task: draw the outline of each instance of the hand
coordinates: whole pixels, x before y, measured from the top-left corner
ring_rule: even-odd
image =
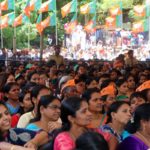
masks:
[[[61,128],[62,124],[58,122],[49,122],[48,125],[49,132],[51,132],[55,129]]]
[[[29,148],[34,148],[36,150],[37,148],[37,144],[36,144],[31,140],[27,142],[24,146],[24,147]]]

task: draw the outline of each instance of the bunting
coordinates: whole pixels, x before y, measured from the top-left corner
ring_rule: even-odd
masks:
[[[69,13],[76,12],[77,10],[77,0],[73,0],[61,8],[61,13],[63,18],[67,16]]]
[[[10,13],[3,16],[1,16],[0,25],[0,26],[2,29],[8,27],[10,24],[11,26],[15,18],[15,16],[14,12],[12,13]]]
[[[138,5],[134,6],[134,12],[136,16],[143,17],[146,15],[145,6],[146,5]]]
[[[51,11],[56,11],[56,0],[49,0],[47,1],[42,4],[40,10],[39,8],[39,13],[41,13]]]
[[[136,22],[133,23],[132,30],[134,33],[138,33],[146,31],[148,31],[149,27],[147,26],[149,25],[148,21],[149,23],[148,19],[144,19],[146,20],[143,20]]]
[[[29,23],[30,22],[28,17],[24,14],[23,13],[21,14],[17,17],[16,17],[14,21],[13,26],[16,27],[24,23]]]
[[[89,14],[87,13],[94,14],[96,11],[96,1],[95,0],[91,2],[81,6],[80,9],[80,13],[83,14]]]
[[[72,17],[71,22],[65,24],[64,27],[65,30],[67,34],[71,34],[77,25],[77,14],[74,14],[73,19]]]
[[[110,11],[110,15],[113,16],[121,15],[122,14],[122,10],[120,6],[118,5],[116,5],[112,7],[109,11]]]
[[[52,15],[47,17],[46,19],[42,21],[42,14],[40,14],[37,20],[37,22],[36,27],[39,33],[41,34],[46,27],[51,26],[55,26],[56,24],[56,18],[54,12]]]
[[[1,11],[12,10],[14,10],[15,6],[15,1],[13,0],[4,0],[4,1],[0,3],[0,5]]]
[[[105,19],[106,23],[106,27],[115,27],[116,25],[116,19],[115,18],[110,16],[111,17],[108,17]]]
[[[85,31],[89,33],[94,33],[96,30],[95,26],[96,28],[96,16],[94,16],[92,20],[87,23],[84,27]]]
[[[32,11],[36,11],[40,9],[41,7],[42,1],[40,0],[28,0],[25,7],[24,12],[26,16],[30,16],[30,14]]]

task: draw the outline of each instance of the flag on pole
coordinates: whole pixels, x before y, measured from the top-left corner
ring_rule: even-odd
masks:
[[[105,26],[106,24],[106,27],[115,27],[116,25],[116,19],[115,18],[110,16],[111,17],[107,17],[105,20],[106,22]]]
[[[83,5],[80,7],[80,10],[81,14],[89,14],[87,13],[94,14],[96,11],[96,1],[95,0],[91,2]]]
[[[0,26],[2,29],[8,27],[10,24],[11,26],[15,18],[15,16],[14,12],[7,14],[3,16],[1,16],[0,25]]]
[[[122,10],[120,6],[118,5],[113,6],[110,10],[110,12],[111,16],[115,16],[120,15],[122,14]]]
[[[16,17],[14,21],[13,26],[16,27],[24,23],[25,24],[30,22],[28,17],[24,14],[23,13],[21,14],[17,17]]]
[[[42,14],[40,14],[37,20],[37,22],[36,27],[39,33],[41,34],[46,27],[51,26],[55,26],[56,24],[56,18],[54,12],[52,15],[47,17],[46,19],[42,21]]]
[[[65,24],[64,27],[65,31],[67,34],[71,34],[73,30],[74,30],[77,25],[77,14],[75,13],[70,22]]]
[[[146,5],[138,5],[134,6],[134,12],[136,16],[143,17],[146,15],[145,6]]]
[[[148,21],[149,23],[148,19],[146,19],[136,22],[133,23],[132,30],[134,33],[138,33],[148,31],[149,30],[149,26],[148,28],[149,24]]]
[[[49,0],[45,2],[41,5],[41,6],[39,10],[39,13],[41,13],[49,11],[57,11],[55,10],[56,8],[56,0]]]
[[[77,0],[72,0],[72,1],[68,3],[64,6],[61,8],[61,13],[63,18],[67,16],[69,13],[76,12],[77,10]]]
[[[14,10],[15,6],[15,1],[13,0],[4,0],[4,1],[0,3],[0,5],[1,11],[12,10]]]
[[[28,0],[25,7],[24,12],[26,15],[26,16],[30,16],[31,11],[36,11],[40,9],[42,2],[41,0]]]
[[[96,15],[92,18],[93,19],[89,21],[84,27],[85,31],[89,33],[94,33],[96,30],[95,26],[96,28]]]

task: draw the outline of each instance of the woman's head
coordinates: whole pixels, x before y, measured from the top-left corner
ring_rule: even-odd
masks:
[[[103,136],[96,132],[94,132],[88,131],[90,132],[86,132],[81,135],[76,141],[76,149],[74,150],[109,150],[108,144],[107,143],[103,137]]]
[[[114,123],[112,122],[117,122],[121,124],[126,125],[129,120],[130,120],[131,116],[131,112],[129,104],[126,102],[120,101],[116,101],[118,102],[114,102],[109,108],[108,111],[107,115],[108,113],[108,121],[106,122],[110,122]]]
[[[91,118],[91,114],[88,109],[88,103],[83,98],[75,97],[71,97],[62,102],[61,109],[61,119],[63,124],[64,130],[69,130],[74,124],[77,127],[85,127],[90,124]]]
[[[144,104],[143,104],[137,107],[137,109],[136,109],[134,114],[134,118],[133,122],[134,120],[134,125],[137,131],[142,130],[146,132],[150,135],[150,103],[146,103]]]
[[[50,91],[46,86],[42,85],[36,85],[38,86],[34,86],[31,91],[31,100],[33,105],[37,107],[39,101],[41,97],[42,96],[51,94],[50,93]]]
[[[20,88],[18,84],[14,82],[11,82],[7,84],[4,86],[4,91],[5,95],[7,98],[8,99],[14,100],[15,101],[19,100],[19,94]]]
[[[126,76],[126,80],[128,85],[128,88],[132,90],[133,89],[135,89],[135,80],[133,75],[130,74]]]
[[[142,104],[146,102],[146,100],[142,94],[141,92],[136,92],[132,94],[131,93],[130,100],[131,112],[134,112],[137,107]]]
[[[95,78],[89,78],[86,80],[86,84],[87,88],[98,88],[98,84]]]
[[[24,92],[21,92],[19,95],[19,99],[20,105],[23,109],[23,112],[27,112],[31,110],[33,106],[33,105],[31,101],[31,93],[28,91]]]
[[[9,130],[11,126],[11,116],[8,110],[8,109],[5,104],[1,101],[0,102],[0,132],[3,134]]]
[[[128,90],[128,84],[126,80],[124,79],[120,79],[116,82],[117,90],[118,88],[118,93],[122,95],[126,95]]]
[[[5,84],[11,82],[15,82],[15,78],[13,74],[9,73],[2,72],[1,74],[0,72],[0,91],[2,91]]]
[[[27,76],[27,80],[30,82],[35,82],[33,83],[39,84],[40,77],[38,73],[35,71],[31,71],[33,72],[29,72]]]
[[[98,113],[102,111],[103,105],[103,101],[101,100],[101,96],[99,90],[97,88],[94,88],[90,89],[86,90],[86,91],[83,96],[84,96],[84,99],[85,97],[89,105],[89,108],[90,112],[98,112]]]
[[[56,97],[52,95],[44,95],[46,96],[42,96],[40,99],[39,104],[38,102],[38,107],[36,117],[36,119],[34,120],[39,121],[41,118],[42,117],[47,120],[52,121],[57,121],[60,116],[60,109],[61,105],[60,100]]]

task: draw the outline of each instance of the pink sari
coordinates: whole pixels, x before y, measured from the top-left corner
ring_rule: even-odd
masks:
[[[71,138],[69,133],[67,132],[63,132],[59,134],[56,138],[54,142],[54,150],[73,150],[75,147],[75,143],[72,138]]]

